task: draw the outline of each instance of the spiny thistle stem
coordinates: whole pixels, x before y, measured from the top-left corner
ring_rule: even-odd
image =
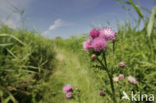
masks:
[[[115,42],[113,42],[113,54],[114,56],[115,48]]]
[[[105,71],[106,69],[106,72],[109,78],[112,92],[112,96],[114,103],[117,103],[115,95],[115,92],[113,80],[112,77],[113,79],[112,74],[110,74],[109,70],[108,70],[106,56],[104,51],[103,54],[104,65],[102,61],[97,58],[97,60],[101,65],[104,69]]]

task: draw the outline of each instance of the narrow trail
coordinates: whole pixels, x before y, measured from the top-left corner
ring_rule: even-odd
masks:
[[[102,98],[98,96],[98,90],[96,86],[97,86],[97,83],[95,79],[92,75],[88,70],[88,65],[85,64],[80,62],[79,57],[74,53],[61,48],[62,49],[57,48],[57,54],[56,59],[57,57],[58,61],[57,69],[56,69],[51,77],[51,82],[52,88],[54,91],[55,95],[56,96],[52,97],[52,101],[54,101],[54,103],[78,103],[77,101],[73,100],[69,100],[65,98],[63,92],[62,94],[62,89],[64,85],[69,84],[74,85],[72,86],[80,88],[81,92],[81,98],[82,102],[84,100],[86,101],[81,103],[103,103],[99,101],[103,100],[102,99]]]

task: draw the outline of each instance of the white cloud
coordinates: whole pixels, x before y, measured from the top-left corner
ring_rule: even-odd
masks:
[[[50,29],[51,31],[55,29],[64,25],[63,21],[60,19],[58,19],[54,21],[54,24],[49,27],[49,31]]]
[[[19,9],[23,9],[29,6],[27,5],[32,1],[30,0],[0,0],[0,22],[2,22],[4,24],[9,26],[9,27],[14,29],[18,26],[20,26],[21,22],[22,22],[20,13],[19,12],[15,12],[15,8],[14,7],[18,8]]]
[[[58,19],[56,19],[53,24],[48,27],[50,28],[42,33],[45,34],[49,33],[49,32],[54,30],[65,25],[66,24],[62,21],[64,20]]]

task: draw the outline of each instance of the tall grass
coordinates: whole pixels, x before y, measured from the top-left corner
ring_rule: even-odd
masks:
[[[36,100],[39,101],[42,97],[43,87],[43,83],[48,81],[49,76],[52,72],[54,68],[55,62],[55,55],[54,46],[51,40],[45,39],[42,36],[36,35],[32,32],[29,32],[21,30],[16,31],[10,29],[6,26],[5,26],[0,29],[0,81],[1,85],[0,86],[0,94],[1,92],[0,98],[1,96],[0,101],[3,103],[11,102],[12,101],[13,103],[17,103],[17,100],[20,103],[29,103]]]

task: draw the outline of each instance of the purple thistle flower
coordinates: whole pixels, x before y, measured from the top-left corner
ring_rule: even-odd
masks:
[[[120,63],[120,67],[124,68],[126,66],[124,62],[122,60]]]
[[[71,91],[73,88],[71,85],[67,84],[65,87],[64,85],[63,92],[67,92],[66,93]]]
[[[98,51],[105,50],[106,46],[106,42],[105,39],[98,37],[96,38],[92,41],[92,47],[94,51]]]
[[[124,75],[123,74],[119,74],[118,78],[119,76],[119,79],[124,79]]]
[[[92,47],[90,43],[91,43],[91,40],[89,40],[84,42],[83,43],[83,47],[85,51],[89,51],[87,50],[92,49]]]
[[[66,93],[65,97],[68,98],[72,98],[72,92],[67,92],[69,93]]]
[[[91,30],[89,35],[90,35],[91,38],[95,38],[99,36],[100,34],[99,30],[98,30],[95,28]]]
[[[113,30],[111,29],[113,28],[105,27],[100,31],[100,36],[107,40],[111,40],[115,38],[116,32]]]

